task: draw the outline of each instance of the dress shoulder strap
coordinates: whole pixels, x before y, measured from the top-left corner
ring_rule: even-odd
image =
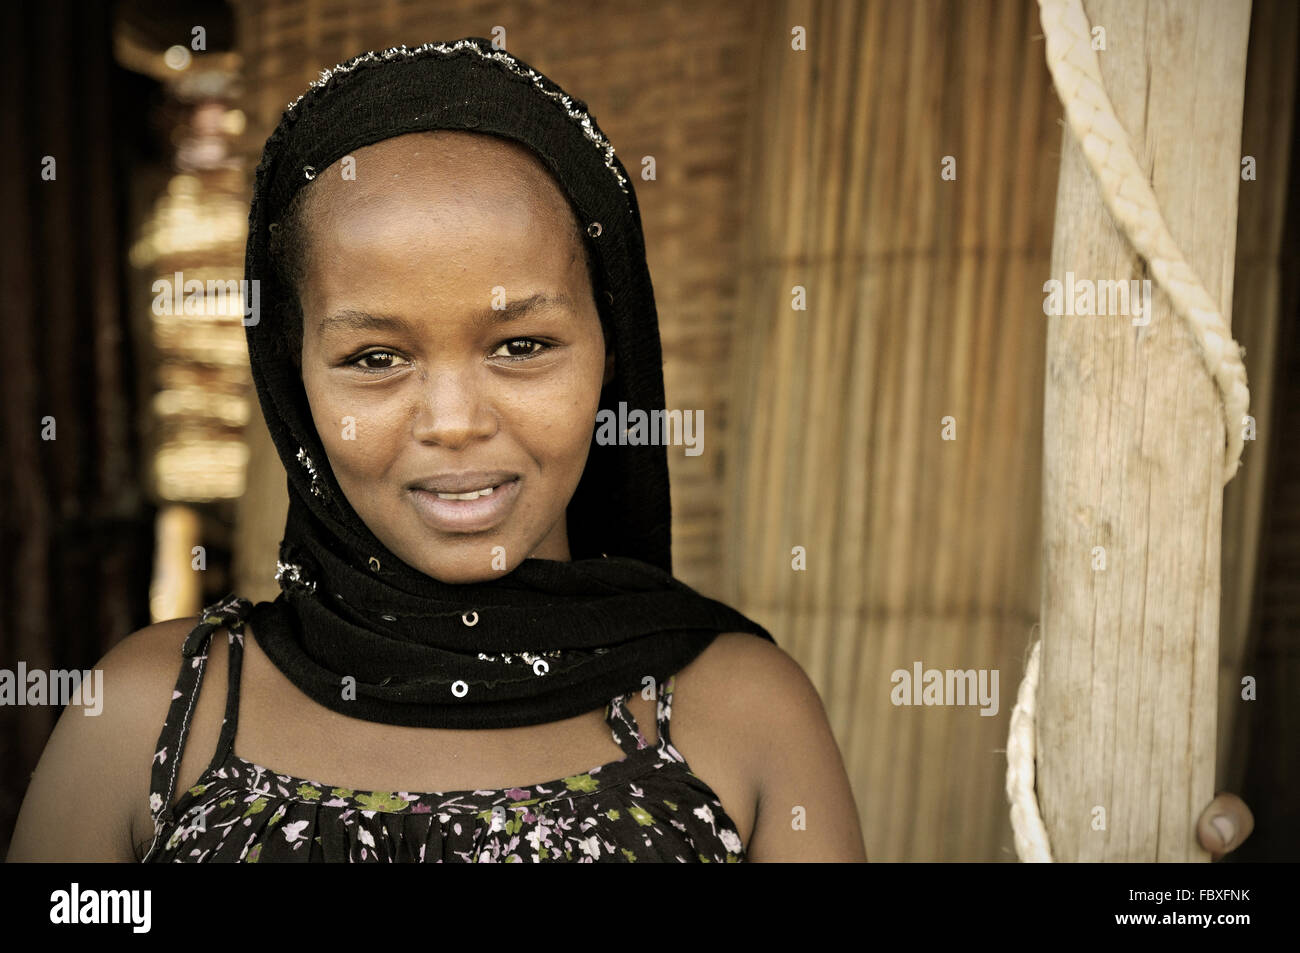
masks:
[[[629,693],[617,697],[610,702],[607,708],[606,719],[614,740],[629,755],[651,745],[640,730],[635,718],[627,706]],[[677,760],[683,760],[672,745],[669,728],[672,695],[675,675],[656,685],[656,721],[659,739],[658,747],[667,754]]]
[[[672,745],[670,726],[673,693],[675,685],[675,674],[660,684],[657,700],[656,714],[657,728],[660,740],[660,746],[664,748],[677,760],[684,760]]]
[[[166,719],[162,728],[151,767],[150,812],[154,822],[155,834],[153,843],[145,857],[146,861],[157,846],[159,833],[174,820],[171,804],[193,712],[199,696],[211,638],[214,632],[223,627],[227,628],[229,645],[227,703],[218,746],[210,767],[214,767],[225,759],[236,735],[244,621],[253,603],[231,594],[221,601],[203,609],[198,623],[187,636],[181,648],[182,662]]]

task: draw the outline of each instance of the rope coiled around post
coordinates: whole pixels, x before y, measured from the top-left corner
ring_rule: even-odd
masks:
[[[1080,0],[1038,0],[1046,48],[1046,62],[1069,126],[1098,185],[1100,196],[1122,234],[1147,262],[1154,279],[1169,297],[1173,310],[1192,330],[1199,352],[1219,394],[1225,431],[1224,485],[1232,479],[1240,464],[1244,439],[1242,430],[1250,399],[1242,353],[1217,305],[1187,262],[1167,226],[1148,178],[1141,168],[1105,90],[1096,53],[1091,46],[1091,28]],[[1050,844],[1036,799],[1036,741],[1034,720],[1042,640],[1034,643],[1012,715],[1007,744],[1007,787],[1016,852],[1024,861],[1051,862]]]

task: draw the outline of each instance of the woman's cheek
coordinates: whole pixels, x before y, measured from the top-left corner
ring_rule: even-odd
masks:
[[[359,406],[345,402],[333,402],[322,409],[322,413],[314,416],[317,430],[337,475],[350,474],[366,475],[372,471],[383,471],[384,455],[380,452],[382,448],[395,446],[392,433],[383,432],[391,427],[392,416],[378,412],[373,408]]]
[[[554,459],[565,460],[577,458],[583,454],[594,430],[594,411],[588,415],[585,401],[575,401],[572,394],[558,394],[548,404],[552,413],[537,416],[530,430],[537,435],[537,440],[539,455]]]

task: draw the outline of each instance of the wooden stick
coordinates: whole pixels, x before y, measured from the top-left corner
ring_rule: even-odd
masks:
[[[1148,326],[1135,326],[1131,316],[1059,316],[1049,318],[1044,415],[1043,554],[1043,665],[1038,704],[1039,799],[1056,860],[1188,861],[1209,859],[1196,840],[1194,822],[1213,796],[1224,426],[1219,398],[1192,334],[1157,290]],[[1090,23],[1106,30],[1106,51],[1099,56],[1104,84],[1183,254],[1224,314],[1230,316],[1249,0],[1204,0],[1175,4],[1096,0],[1085,7]],[[1149,277],[1113,224],[1077,143],[1067,130],[1062,152],[1051,277],[1125,281]],[[1095,547],[1104,547],[1105,570],[1095,569]]]

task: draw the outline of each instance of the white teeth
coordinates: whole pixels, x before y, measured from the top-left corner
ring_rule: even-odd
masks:
[[[484,489],[462,493],[436,493],[439,498],[447,500],[473,500],[491,494],[495,487],[489,487]]]

